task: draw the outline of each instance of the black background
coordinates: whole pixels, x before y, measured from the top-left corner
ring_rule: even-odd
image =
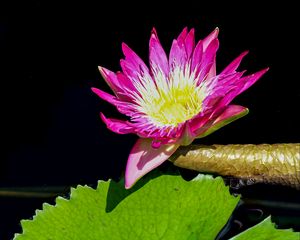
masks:
[[[99,118],[99,111],[105,112],[108,117],[120,117],[113,107],[101,100],[89,90],[93,86],[109,91],[96,66],[101,65],[115,71],[119,69],[119,59],[122,58],[121,43],[125,42],[147,61],[150,31],[154,25],[163,45],[168,52],[172,39],[176,37],[185,26],[196,28],[196,39],[203,38],[216,27],[220,28],[220,46],[217,61],[219,71],[241,52],[248,49],[250,53],[243,62],[240,68],[253,72],[269,66],[271,70],[250,89],[235,99],[235,103],[246,106],[251,110],[249,115],[202,140],[202,143],[272,143],[299,142],[299,71],[298,48],[299,44],[296,6],[289,2],[266,4],[243,1],[239,3],[223,4],[194,1],[187,1],[169,4],[168,8],[158,2],[122,3],[114,2],[66,2],[57,4],[40,1],[26,1],[22,3],[12,2],[1,7],[0,37],[1,121],[1,144],[3,149],[0,164],[0,184],[1,188],[64,186],[75,186],[79,184],[95,184],[98,179],[117,178],[121,176],[130,149],[137,137],[129,135],[118,135],[108,131]],[[1,196],[0,201],[0,239],[11,239],[14,232],[21,232],[19,221],[24,218],[30,218],[36,208],[40,208],[43,201],[53,202],[53,199],[34,199],[12,198]],[[289,189],[280,190],[288,198]]]

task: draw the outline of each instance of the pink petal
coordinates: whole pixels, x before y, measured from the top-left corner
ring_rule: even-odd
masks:
[[[197,130],[197,129],[201,128],[208,123],[211,119],[215,119],[219,114],[223,112],[226,107],[238,93],[243,83],[240,82],[240,78],[244,72],[236,72],[226,75],[219,75],[211,79],[206,79],[205,85],[209,93],[203,102],[202,107],[202,111],[197,115],[190,120],[190,124],[193,132]]]
[[[192,72],[197,66],[199,66],[202,60],[203,50],[203,41],[200,40],[197,44],[194,50],[192,58],[192,63],[191,68]]]
[[[103,67],[99,66],[99,70],[102,76],[106,82],[113,91],[114,93],[120,100],[129,101],[131,100],[128,95],[128,90],[131,91],[135,91],[135,89],[133,85],[129,79],[123,74],[122,75],[121,73],[122,77],[120,77],[120,72],[116,73],[116,74],[113,72]]]
[[[184,43],[178,44],[180,43],[176,40],[173,40],[173,41],[170,52],[169,61],[169,65],[170,69],[175,68],[173,67],[178,66],[182,67],[185,66],[185,65],[187,61],[187,56]]]
[[[229,74],[235,71],[236,71],[236,70],[239,66],[243,58],[247,55],[249,51],[246,51],[241,54],[226,67],[221,73],[222,74]]]
[[[211,64],[211,66],[206,76],[204,76],[208,79],[210,79],[216,76],[216,53],[218,49],[219,45],[219,42],[217,38],[218,37],[219,29],[217,28],[203,40],[203,51],[204,53],[202,57],[201,69],[202,69],[209,64]]]
[[[135,128],[128,123],[128,122],[116,119],[108,118],[105,117],[103,113],[100,113],[100,116],[103,122],[106,124],[107,128],[116,133],[120,134],[124,134],[133,133],[135,132]]]
[[[243,77],[231,83],[231,87],[228,89],[226,94],[220,102],[219,102],[217,108],[216,106],[216,111],[231,103],[231,102],[236,96],[240,94],[251,86],[268,71],[269,68],[265,68],[267,69],[264,69],[251,75]],[[235,74],[239,74],[241,73],[237,73]]]
[[[185,45],[187,57],[187,59],[190,59],[191,56],[195,46],[194,29],[191,29],[187,36],[186,35],[185,41]]]
[[[191,54],[192,51],[194,47],[192,44],[193,44],[193,40],[194,36],[193,37],[194,30],[192,29],[189,33],[187,27],[185,27],[178,37],[177,40],[177,44],[180,49],[184,54],[185,58],[187,58],[188,59]],[[169,66],[171,66],[170,63],[171,62],[169,59]],[[170,54],[171,56],[172,46],[171,48]],[[185,60],[184,65],[186,61],[187,60]],[[187,51],[188,49],[189,53]],[[186,44],[187,42],[187,46]]]
[[[223,113],[213,121],[210,122],[201,128],[200,128],[194,132],[197,136],[197,138],[202,138],[207,136],[226,125],[248,114],[249,110],[246,108],[242,106],[236,105],[229,105],[223,112]]]
[[[214,39],[209,45],[206,50],[206,51],[202,53],[201,60],[200,64],[195,66],[195,71],[196,75],[198,78],[198,83],[200,83],[204,80],[206,79],[210,79],[216,76],[216,66],[215,62],[216,54],[217,51],[219,46],[219,42],[218,39]]]
[[[201,68],[211,63],[213,63],[207,75],[208,80],[209,79],[216,76],[216,53],[219,47],[219,42],[217,38],[211,41],[205,50],[203,54],[203,56],[201,64]]]
[[[216,61],[217,60],[213,59],[213,63],[212,66],[211,66],[206,78],[209,79],[211,79],[216,76]]]
[[[148,79],[152,79],[151,78],[148,67],[146,65],[133,50],[132,50],[124,43],[122,43],[122,49],[125,56],[125,60],[120,60],[121,67],[127,78],[132,79],[136,81],[140,81],[140,80],[143,76],[147,76]],[[133,85],[132,83],[131,81],[131,85]],[[131,86],[130,89],[132,88]]]
[[[196,116],[189,120],[189,125],[191,129],[191,130],[194,134],[194,138],[196,136],[195,132],[199,129],[203,127],[210,119],[210,116],[211,110],[210,113],[205,113],[207,114],[201,113],[203,112],[200,113]]]
[[[180,146],[175,144],[171,145],[162,145],[159,149],[155,149],[151,147],[152,139],[139,138],[132,149],[128,159],[126,168],[125,177],[125,188],[128,189],[134,185],[137,180],[152,170],[160,165],[170,157],[176,150]]]
[[[122,43],[122,49],[125,56],[125,60],[129,62],[135,67],[137,71],[144,71],[149,72],[148,67],[146,65],[135,52],[131,49],[124,43]]]
[[[209,93],[207,97],[205,99],[203,103],[205,106],[212,105],[208,103],[209,101],[210,103],[211,99],[219,98],[220,96],[224,96],[228,93],[233,89],[236,89],[240,84],[241,86],[240,80],[241,76],[245,73],[243,72],[235,72],[230,74],[224,75],[218,75],[215,77],[208,79],[205,80],[205,85]]]
[[[184,44],[186,37],[188,33],[188,29],[186,26],[181,33],[179,35],[177,39],[177,40],[180,45],[183,44]]]
[[[225,120],[231,119],[233,117],[241,114],[242,113],[248,113],[248,108],[238,105],[229,105],[224,111],[213,123],[213,125],[218,124],[221,122],[223,122]]]
[[[208,45],[205,49],[204,51],[205,55],[206,58],[211,59],[212,59],[214,55],[215,56],[219,46],[219,42],[217,38],[215,39],[213,39]],[[204,61],[206,60],[207,62],[207,59],[203,59]]]
[[[116,75],[120,84],[121,85],[122,85],[124,90],[126,91],[124,92],[128,92],[128,90],[134,92],[136,92],[136,89],[132,82],[125,74],[121,72],[117,72]]]
[[[121,59],[120,62],[121,67],[123,72],[129,79],[133,79],[138,80],[140,75],[140,71],[138,71],[132,63],[127,61],[123,59]]]
[[[99,89],[95,88],[91,88],[92,91],[96,94],[102,99],[106,101],[115,106],[118,110],[120,112],[128,116],[131,116],[136,112],[134,104],[127,102],[126,102],[119,100],[115,97]]]
[[[153,29],[151,35],[149,45],[149,56],[150,64],[153,70],[156,71],[160,70],[166,75],[164,76],[168,76],[169,72],[169,67],[168,63],[167,56],[161,45],[159,40],[155,29]]]
[[[115,94],[117,95],[117,92],[120,91],[121,88],[119,82],[115,73],[103,67],[99,66],[99,70],[103,78],[111,89],[112,89]]]
[[[241,78],[241,82],[242,81],[244,82],[244,86],[242,88],[238,93],[239,94],[243,92],[249,88],[251,86],[266,73],[269,69],[270,68],[265,68],[267,69],[264,69],[260,71],[245,77]]]
[[[113,105],[117,105],[118,104],[118,100],[114,96],[103,91],[99,89],[95,88],[91,88],[92,91],[102,99],[108,102]]]
[[[203,41],[203,51],[206,51],[206,49],[212,41],[218,37],[219,32],[219,28],[217,28],[219,27],[215,28],[215,30],[208,35]]]
[[[212,73],[212,68],[214,64],[213,60],[212,62],[208,63],[207,64],[203,66],[201,65],[197,68],[196,73],[197,79],[198,77],[197,83],[198,81],[198,85],[203,81],[205,80],[212,79],[211,76],[209,79],[208,76],[211,71]]]

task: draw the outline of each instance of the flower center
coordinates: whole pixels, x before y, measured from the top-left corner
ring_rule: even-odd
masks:
[[[153,103],[147,112],[147,114],[152,121],[158,125],[168,125],[177,126],[178,124],[190,119],[194,116],[201,111],[202,104],[202,100],[197,93],[196,89],[191,86],[187,86],[184,88],[174,88],[170,89],[169,93],[160,95],[160,97],[152,99]]]
[[[152,79],[150,80],[144,79],[143,86],[139,86],[139,91],[142,97],[137,100],[140,107],[139,110],[147,115],[149,121],[159,127],[168,126],[177,126],[178,124],[190,119],[199,113],[202,108],[202,103],[205,97],[205,88],[197,85],[194,75],[179,68],[175,68],[167,79],[161,72],[154,73],[155,84]]]

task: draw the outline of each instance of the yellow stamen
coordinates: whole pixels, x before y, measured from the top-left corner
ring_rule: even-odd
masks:
[[[144,76],[140,78],[143,80],[139,83],[135,82],[135,85],[141,95],[142,96],[136,96],[137,103],[139,104],[139,110],[147,115],[150,121],[157,126],[177,126],[178,124],[190,119],[201,111],[202,107],[202,103],[206,95],[205,88],[204,86],[197,86],[195,78],[195,73],[190,73],[188,65],[185,70],[177,67],[172,71],[167,80],[161,71],[154,72],[154,77],[155,81]]]

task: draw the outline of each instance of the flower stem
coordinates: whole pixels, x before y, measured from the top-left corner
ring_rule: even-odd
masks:
[[[223,176],[230,176],[245,179],[250,179],[255,182],[259,182],[284,185],[296,188],[300,188],[300,143],[294,143],[292,144],[266,144],[254,145],[250,144],[242,145],[213,145],[209,146],[201,145],[190,145],[185,147],[181,147],[173,154],[169,160],[171,161],[177,166],[201,172],[214,173]]]

